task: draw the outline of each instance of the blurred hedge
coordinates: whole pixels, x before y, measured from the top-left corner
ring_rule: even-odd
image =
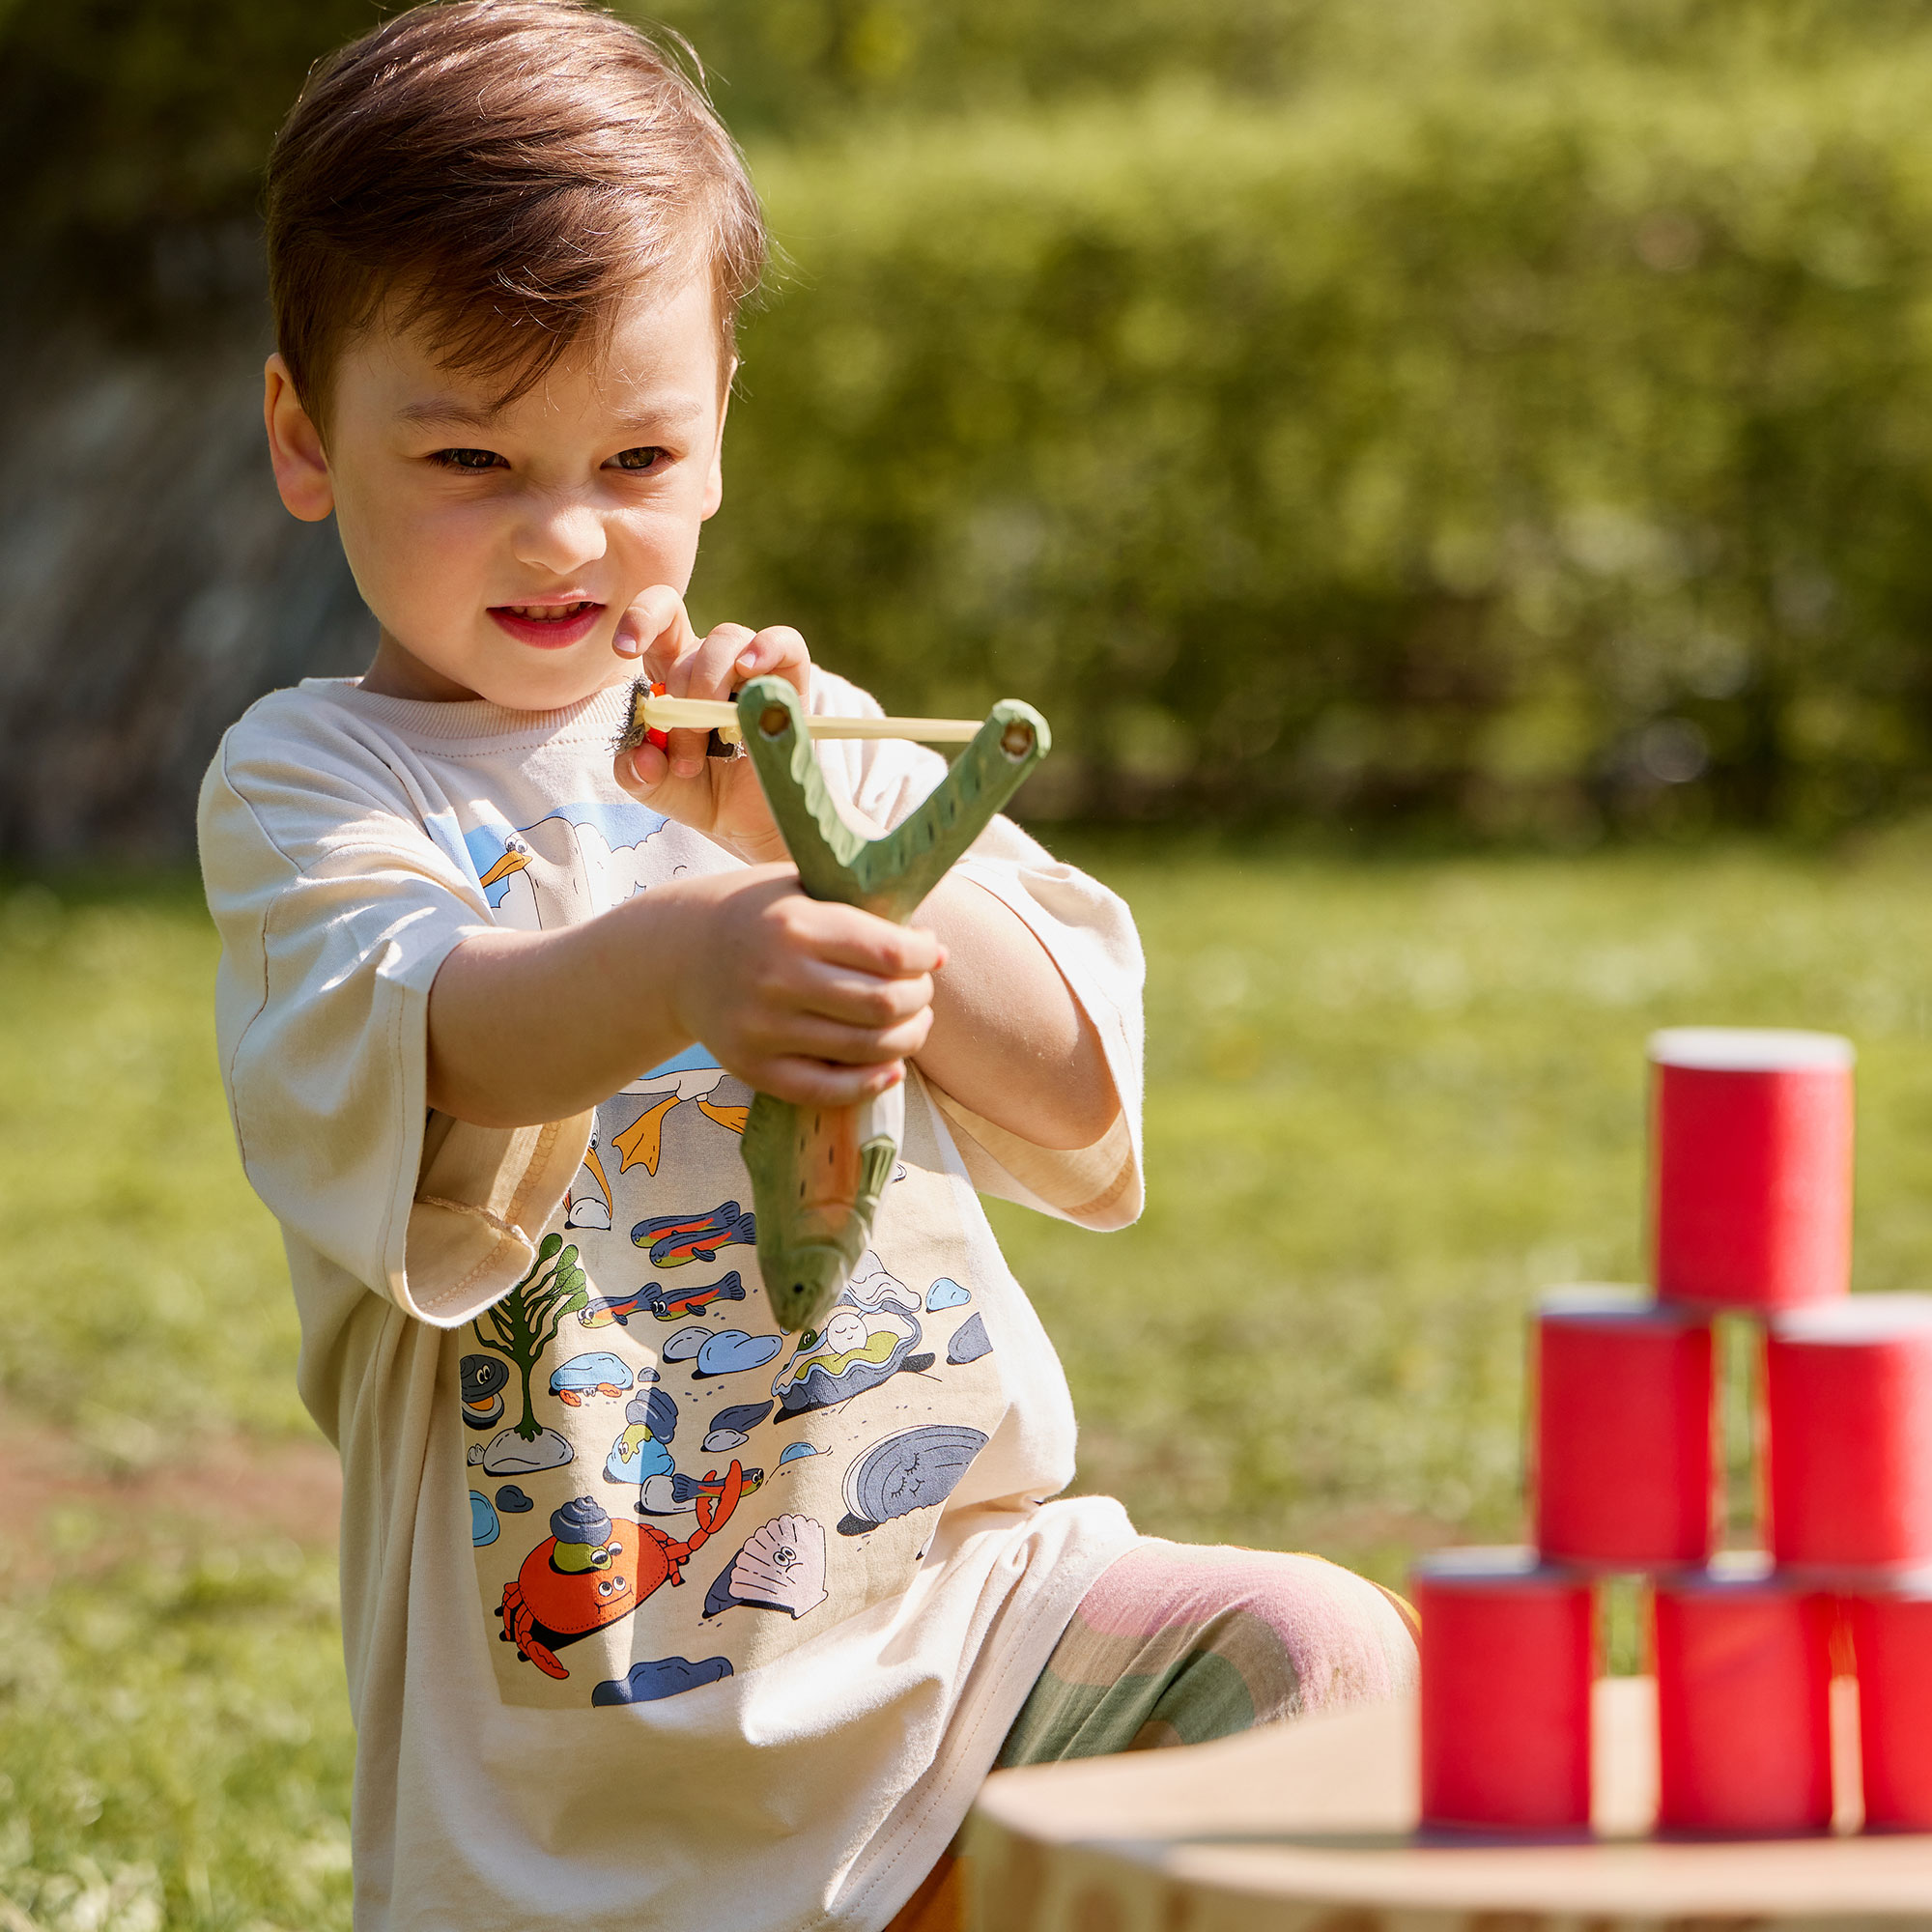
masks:
[[[1062,808],[1127,811],[1175,803],[1457,813],[1484,827],[1572,838],[1622,817],[1689,828],[1713,816],[1816,827],[1919,797],[1932,720],[1932,45],[1812,67],[1739,59],[1723,74],[1669,75],[1604,62],[1511,80],[1466,74],[1241,106],[1202,89],[753,156],[794,272],[779,302],[752,327],[727,450],[727,496],[699,570],[702,609],[794,622],[894,704],[977,708],[1003,689],[1036,697],[1057,724]]]
[[[1005,690],[1042,701],[1065,749],[1028,792],[1037,811],[1315,811],[1352,824],[1406,815],[1565,841],[1624,823],[1689,832],[1717,820],[1820,829],[1922,802],[1932,709],[1928,409],[1932,409],[1932,4],[1898,0],[662,0],[710,66],[790,256],[768,312],[753,320],[727,452],[727,508],[709,532],[695,596],[701,614],[790,620],[898,707],[976,708]],[[309,57],[384,11],[368,0],[0,0],[0,226],[13,384],[0,392],[0,574],[14,616],[0,646],[0,851],[29,855],[185,838],[193,779],[219,720],[298,667],[335,668],[366,650],[365,622],[326,534],[280,522],[250,427],[263,320],[252,212],[258,158]]]

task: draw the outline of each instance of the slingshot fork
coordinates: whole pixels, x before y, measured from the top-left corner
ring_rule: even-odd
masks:
[[[996,704],[933,792],[887,836],[868,840],[840,818],[814,755],[806,715],[791,685],[774,675],[747,683],[735,699],[740,730],[776,822],[809,896],[851,904],[895,923],[904,923],[1051,749],[1047,723],[1033,707],[1011,698]],[[742,1152],[753,1183],[758,1261],[770,1307],[787,1331],[819,1324],[871,1241],[873,1219],[897,1159],[904,1120],[903,1088],[896,1087],[871,1100],[842,1107],[807,1107],[756,1094],[747,1121]]]

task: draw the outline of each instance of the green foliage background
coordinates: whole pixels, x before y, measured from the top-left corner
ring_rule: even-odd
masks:
[[[694,588],[701,614],[799,623],[824,656],[902,707],[975,709],[1005,690],[1041,702],[1064,751],[1031,809],[1083,814],[1308,812],[1356,825],[1416,818],[1570,846],[1624,826],[1687,834],[1724,820],[1816,832],[1921,801],[1932,704],[1923,637],[1932,614],[1932,10],[1921,0],[665,0],[750,151],[785,259],[752,327],[728,450],[730,488]],[[1,221],[28,305],[77,301],[149,335],[258,302],[252,220],[258,157],[311,56],[379,16],[365,0],[75,0],[0,10],[0,164],[18,186]]]

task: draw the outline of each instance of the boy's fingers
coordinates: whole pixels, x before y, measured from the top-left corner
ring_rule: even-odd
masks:
[[[863,910],[834,902],[813,901],[799,891],[795,873],[771,879],[765,915],[777,922],[788,949],[825,963],[885,978],[903,978],[935,972],[944,963],[945,950],[932,931],[915,926],[902,926]]]
[[[880,979],[900,980],[922,977],[937,971],[944,964],[944,952],[934,936],[871,921],[879,930],[839,922],[811,936],[810,954],[825,966],[848,969]]]
[[[647,587],[634,600],[620,618],[612,643],[619,655],[639,657],[640,673],[651,681],[664,681],[668,670],[696,643],[681,596],[671,586],[660,584]]]
[[[725,624],[717,627],[686,653],[666,677],[667,688],[672,695],[709,700],[728,699],[738,681],[733,677],[731,668],[736,652],[753,635],[745,625]],[[696,777],[704,770],[709,737],[708,731],[693,728],[669,732],[668,747],[672,773],[683,778]]]
[[[768,1058],[801,1056],[842,1066],[874,1066],[907,1058],[923,1049],[931,1024],[929,1010],[924,1010],[888,1028],[863,1028],[838,1022],[809,1012],[792,1013],[774,1026],[750,1029],[753,1040],[764,1034]]]
[[[647,742],[631,750],[618,752],[614,763],[614,776],[619,787],[636,796],[648,796],[662,786],[669,772],[668,760],[662,750]]]
[[[823,969],[810,976],[800,994],[800,1009],[847,1026],[866,1028],[893,1028],[925,1010],[931,1004],[933,985],[929,974],[890,980],[872,975]]]
[[[810,651],[801,634],[791,627],[778,626],[759,631],[740,649],[733,667],[740,683],[757,675],[781,674],[804,696],[808,690],[810,667]]]
[[[812,1106],[846,1106],[873,1096],[903,1081],[903,1065],[899,1061],[865,1067],[837,1066],[807,1058],[782,1056],[764,1064],[759,1070],[758,1089],[795,1104]]]
[[[728,623],[716,626],[701,641],[686,666],[685,696],[710,699],[729,699],[744,680],[735,670],[736,662],[745,648],[754,640],[754,634],[745,625]]]

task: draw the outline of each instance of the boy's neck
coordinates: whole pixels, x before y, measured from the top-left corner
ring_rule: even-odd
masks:
[[[479,695],[423,663],[384,629],[371,664],[360,680],[360,689],[373,695],[430,702],[474,701]]]

